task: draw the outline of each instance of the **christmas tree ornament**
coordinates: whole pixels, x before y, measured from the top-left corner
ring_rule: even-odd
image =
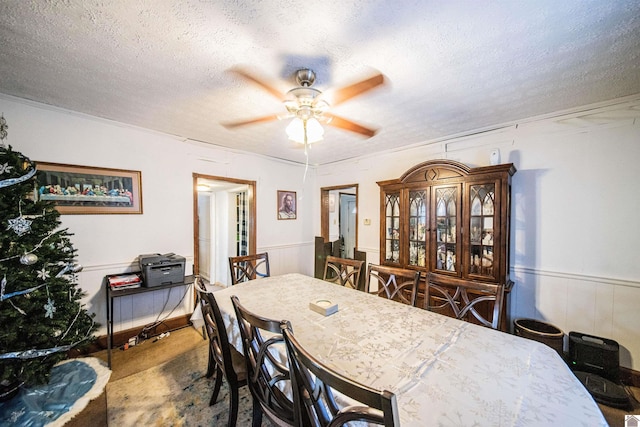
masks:
[[[25,265],[31,265],[35,264],[38,260],[38,256],[32,253],[26,253],[20,257],[20,262]]]
[[[20,237],[27,233],[31,232],[31,227],[32,221],[25,218],[21,216],[8,220],[8,224],[7,230],[12,230]]]
[[[56,308],[54,302],[49,297],[48,299],[48,303],[44,305],[45,311],[45,317],[49,317],[49,318],[53,319],[53,314],[56,310]]]
[[[18,204],[19,214],[17,218],[7,220],[9,225],[7,230],[13,230],[19,237],[31,231],[31,224],[34,222],[26,216],[23,216],[22,211],[22,200]],[[31,218],[35,218],[40,216],[33,216],[32,214]]]
[[[39,279],[44,280],[48,279],[50,276],[50,274],[48,270],[44,267],[42,269],[37,271],[38,277]]]

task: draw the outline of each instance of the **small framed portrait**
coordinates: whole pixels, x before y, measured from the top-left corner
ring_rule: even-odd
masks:
[[[278,206],[278,220],[293,220],[297,219],[297,203],[296,192],[292,191],[277,190]]]

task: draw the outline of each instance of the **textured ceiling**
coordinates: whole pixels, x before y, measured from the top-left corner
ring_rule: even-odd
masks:
[[[209,143],[304,163],[304,151],[285,137],[285,120],[253,125],[234,130],[225,129],[220,123],[285,112],[284,105],[267,92],[227,71],[234,66],[248,67],[284,92],[295,86],[291,73],[299,68],[312,68],[317,74],[316,87],[324,92],[355,82],[377,70],[385,75],[389,83],[335,107],[331,112],[364,125],[379,128],[378,134],[370,138],[327,126],[324,141],[311,146],[309,162],[323,164],[364,154],[509,124],[532,117],[640,93],[640,2],[636,0],[437,1],[339,0],[310,1],[119,0],[1,0],[0,9],[0,93]]]

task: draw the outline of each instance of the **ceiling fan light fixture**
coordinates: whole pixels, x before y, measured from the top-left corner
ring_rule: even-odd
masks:
[[[309,69],[298,69],[294,75],[299,86],[288,91],[283,99],[280,91],[262,78],[240,68],[233,68],[234,73],[256,84],[283,102],[287,111],[286,115],[272,115],[223,124],[226,128],[235,128],[241,126],[261,123],[288,118],[292,118],[292,122],[287,126],[287,134],[290,140],[307,145],[322,140],[324,131],[320,123],[362,135],[368,138],[373,137],[377,131],[346,119],[329,113],[330,104],[324,99],[321,91],[312,86],[315,82],[315,73]],[[365,79],[338,89],[333,92],[333,104],[340,104],[348,100],[371,90],[385,83],[385,79],[382,74],[378,73]]]
[[[316,118],[310,118],[305,120],[295,117],[286,128],[286,132],[290,140],[303,144],[310,144],[323,140],[324,129]]]

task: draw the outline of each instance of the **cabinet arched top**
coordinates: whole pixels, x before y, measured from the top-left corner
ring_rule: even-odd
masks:
[[[443,159],[437,160],[429,160],[414,166],[405,172],[398,180],[399,183],[424,182],[429,182],[452,178],[459,178],[480,173],[484,174],[494,172],[508,172],[511,177],[517,171],[512,163],[492,166],[472,168],[462,163],[456,161]]]
[[[470,168],[462,163],[450,160],[444,160],[432,160],[421,163],[409,169],[400,177],[399,181],[403,183],[430,181],[436,181],[441,179],[461,177],[469,174]]]

